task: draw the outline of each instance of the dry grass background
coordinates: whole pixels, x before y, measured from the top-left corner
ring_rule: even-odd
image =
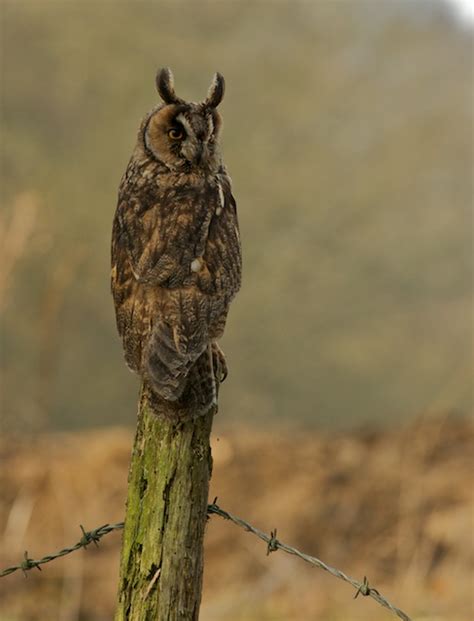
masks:
[[[335,433],[287,429],[222,428],[213,435],[214,469],[211,496],[218,495],[221,506],[267,531],[277,526],[279,538],[361,579],[366,574],[373,585],[418,621],[467,621],[472,618],[472,445],[474,426],[472,420],[447,415],[420,418],[413,424],[394,430],[365,430]],[[122,520],[132,431],[118,428],[83,432],[46,434],[29,441],[3,437],[1,453],[3,458],[1,520],[2,566],[18,562],[26,548],[34,559],[78,541],[80,522],[88,528]],[[367,597],[353,601],[350,587],[278,551],[267,558],[264,543],[214,516],[207,526],[205,582],[201,621],[227,621],[383,620],[392,616]],[[120,533],[106,536],[97,550],[93,546],[45,566],[42,573],[31,571],[26,579],[18,572],[1,580],[1,621],[103,621],[112,619],[117,578]]]

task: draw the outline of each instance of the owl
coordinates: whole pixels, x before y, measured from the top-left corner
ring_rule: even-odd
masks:
[[[123,342],[125,359],[130,369],[140,375],[153,395],[174,404],[177,409],[186,405],[199,413],[216,404],[218,386],[227,374],[225,358],[217,343],[224,331],[230,304],[241,285],[241,249],[235,199],[232,194],[230,178],[223,163],[219,142],[222,120],[217,108],[223,98],[225,85],[223,76],[216,72],[204,102],[187,102],[176,95],[172,72],[165,68],[158,72],[155,85],[163,102],[147,114],[141,123],[135,147],[119,187],[118,203],[113,223],[111,284],[118,330]]]

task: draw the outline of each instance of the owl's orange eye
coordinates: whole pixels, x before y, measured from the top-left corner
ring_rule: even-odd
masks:
[[[176,127],[175,128],[171,128],[168,132],[168,136],[173,140],[180,140],[184,138],[184,131],[182,128]]]

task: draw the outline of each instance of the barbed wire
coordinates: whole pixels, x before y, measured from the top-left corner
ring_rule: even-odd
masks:
[[[343,572],[329,565],[318,559],[282,542],[277,539],[277,529],[271,531],[269,535],[253,526],[244,520],[218,507],[216,498],[208,507],[208,515],[217,515],[252,533],[267,543],[267,555],[278,550],[294,555],[308,563],[319,568],[352,585],[356,591],[354,599],[361,595],[370,597],[404,621],[412,621],[407,614],[392,604],[376,589],[369,584],[367,577],[361,582],[347,575]],[[1,578],[20,570],[26,575],[29,570],[36,568],[40,570],[42,565],[80,549],[85,548],[92,542],[97,546],[101,538],[112,531],[123,529],[124,521],[114,524],[106,524],[87,532],[81,524],[82,537],[77,543],[70,547],[66,548],[37,560],[29,558],[27,550],[24,554],[24,559],[20,564],[9,567],[0,572]]]
[[[22,570],[25,576],[27,571],[36,568],[41,571],[41,565],[45,564],[82,548],[86,548],[90,543],[94,543],[98,547],[98,543],[103,536],[113,531],[124,527],[124,522],[113,524],[106,524],[90,531],[85,531],[84,527],[80,525],[82,536],[80,540],[71,547],[62,549],[56,553],[49,555],[37,560],[29,558],[27,550],[24,554],[24,559],[20,564],[9,567],[0,572],[0,577],[4,577],[18,570]]]
[[[328,565],[319,559],[302,552],[297,549],[279,541],[276,537],[277,535],[277,529],[273,530],[269,535],[253,526],[244,520],[222,509],[216,504],[217,500],[216,498],[213,503],[208,506],[208,514],[214,514],[231,521],[238,526],[252,533],[267,543],[267,555],[274,551],[281,550],[289,554],[296,556],[309,563],[352,585],[356,590],[354,597],[355,600],[359,595],[370,596],[381,605],[389,610],[404,621],[412,621],[407,614],[392,604],[376,589],[369,585],[367,577],[364,577],[363,582],[358,581],[339,570]]]

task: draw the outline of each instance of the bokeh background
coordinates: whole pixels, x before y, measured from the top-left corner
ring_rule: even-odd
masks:
[[[160,66],[172,66],[180,96],[201,100],[216,69],[226,76],[223,148],[238,203],[244,254],[244,287],[233,304],[223,345],[230,367],[216,421],[214,490],[225,508],[255,519],[268,530],[278,524],[281,537],[352,572],[385,585],[425,621],[468,619],[473,608],[468,586],[471,506],[467,439],[472,438],[472,303],[473,29],[446,0],[359,0],[174,2],[2,0],[2,141],[0,253],[3,490],[1,529],[5,564],[33,547],[36,556],[75,540],[78,523],[96,524],[121,519],[139,381],[125,367],[115,327],[109,284],[110,235],[118,185],[133,147],[140,119],[158,100],[153,77]],[[209,533],[203,620],[387,619],[374,603],[347,602],[351,593],[289,559],[266,559],[258,543],[236,536],[228,553],[229,525],[211,525]],[[4,610],[1,621],[101,621],[112,617],[120,536],[111,534],[111,543],[81,560],[63,559],[26,583],[17,575],[2,579]]]

